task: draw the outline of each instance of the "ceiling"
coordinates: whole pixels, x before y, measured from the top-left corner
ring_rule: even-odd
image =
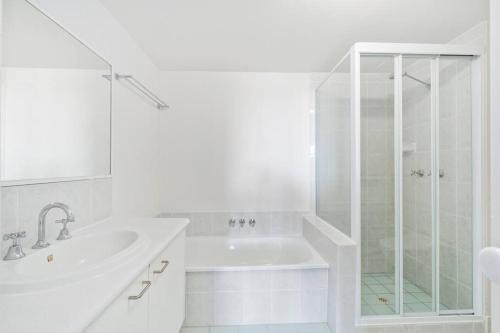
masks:
[[[330,70],[354,42],[413,42],[444,43],[488,17],[488,0],[140,0],[100,0],[110,11],[161,69],[168,70],[235,71],[310,72]]]

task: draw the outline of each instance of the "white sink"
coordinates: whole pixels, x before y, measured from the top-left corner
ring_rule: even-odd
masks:
[[[38,250],[15,262],[10,267],[14,273],[15,281],[0,281],[0,291],[9,292],[31,291],[30,287],[41,288],[61,285],[72,280],[77,280],[95,274],[99,274],[120,264],[122,258],[124,260],[142,244],[140,234],[131,230],[113,230],[98,233],[76,236],[71,239],[57,242],[42,250]]]

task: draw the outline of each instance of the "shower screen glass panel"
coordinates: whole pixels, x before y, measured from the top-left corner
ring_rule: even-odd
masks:
[[[473,312],[473,269],[472,265],[473,253],[472,196],[472,132],[471,57],[443,57],[439,58],[439,167],[440,171],[439,184],[439,250],[440,258],[439,281],[440,307],[442,312],[458,310]]]
[[[361,157],[361,276],[362,315],[389,315],[399,313],[398,306],[396,259],[395,255],[394,186],[394,82],[393,78],[394,62],[394,56],[362,56],[360,60],[361,70]]]
[[[435,201],[433,196],[434,186],[432,175],[434,156],[434,118],[432,70],[436,59],[428,57],[404,57],[402,60],[401,84],[402,88],[402,111],[401,120],[402,142],[402,159],[401,163],[402,189],[401,206],[402,250],[402,313],[427,313],[436,311],[435,296],[434,213]]]
[[[316,207],[317,215],[336,228],[347,235],[351,235],[350,212],[350,167],[350,155],[351,133],[350,129],[351,99],[351,87],[350,60],[348,56],[330,75],[321,85],[316,92],[316,111],[315,115],[316,131]]]

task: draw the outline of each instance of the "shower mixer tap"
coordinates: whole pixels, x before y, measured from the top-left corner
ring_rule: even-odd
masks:
[[[425,175],[425,171],[422,169],[418,169],[416,170],[412,169],[410,175],[413,176],[423,177]]]

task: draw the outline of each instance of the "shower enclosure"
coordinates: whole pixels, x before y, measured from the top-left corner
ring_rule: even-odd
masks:
[[[358,275],[356,299],[359,319],[367,321],[385,316],[426,316],[481,313],[481,280],[478,275],[475,259],[482,242],[481,229],[484,206],[482,199],[483,185],[483,155],[482,50],[477,47],[450,45],[357,43],[316,90],[316,214],[354,239],[358,246],[357,267]]]

